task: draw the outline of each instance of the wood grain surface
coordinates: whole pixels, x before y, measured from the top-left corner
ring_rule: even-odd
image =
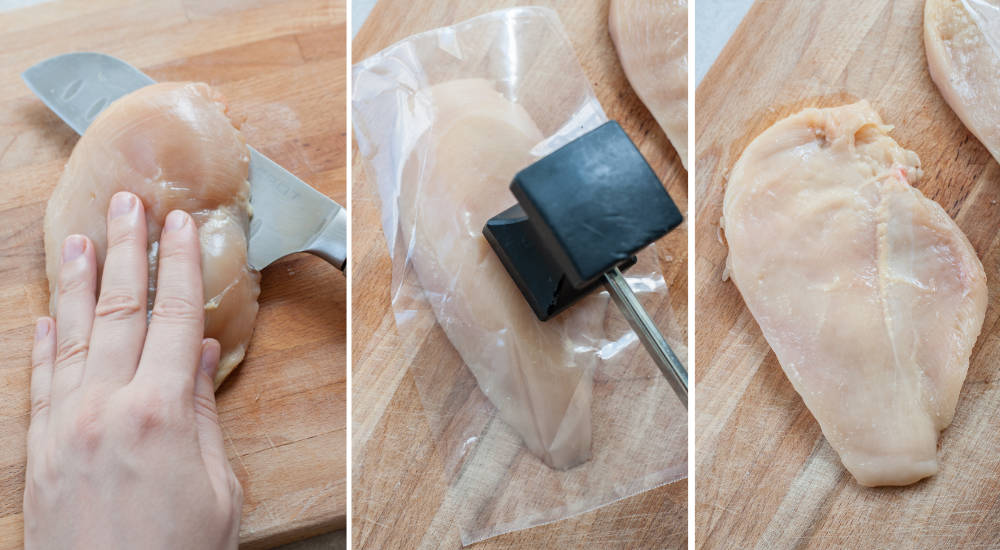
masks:
[[[234,115],[247,117],[242,129],[250,144],[341,204],[345,199],[346,12],[342,0],[243,1],[187,0],[148,2],[108,0],[45,3],[0,14],[0,243],[0,380],[0,549],[21,548],[22,531],[21,500],[24,473],[30,351],[34,318],[47,313],[48,294],[44,268],[42,221],[46,202],[76,141],[77,135],[34,97],[18,76],[24,69],[45,58],[70,51],[99,51],[120,57],[160,80],[205,80],[223,92]],[[218,406],[230,460],[246,492],[240,538],[246,548],[266,547],[346,525],[345,278],[340,272],[312,256],[294,255],[264,270],[257,327],[244,362],[218,392]]]
[[[424,361],[461,361],[438,326],[398,334],[389,297],[391,263],[379,219],[379,201],[372,181],[367,180],[355,151],[352,189],[353,273],[352,467],[353,485],[352,534],[355,548],[460,547],[458,527],[447,517],[441,460],[450,451],[434,439],[409,365]],[[563,521],[495,537],[474,546],[478,548],[681,548],[687,545],[687,482],[682,480]],[[579,59],[609,117],[620,122],[664,182],[674,200],[686,212],[687,176],[669,142],[626,82],[607,31],[607,2],[577,2],[535,1],[557,9]],[[466,2],[455,0],[380,0],[353,42],[354,63],[411,34],[454,23],[500,8],[525,3],[501,0]],[[659,325],[672,316],[687,337],[687,233],[685,224],[658,243],[660,263],[670,290],[670,305],[651,312]],[[463,366],[460,372],[471,380],[471,376]]]
[[[996,376],[1000,347],[996,301],[1000,278],[1000,245],[996,229],[1000,220],[1000,167],[946,105],[928,75],[922,37],[922,0],[848,0],[836,2],[757,1],[697,90],[696,111],[697,174],[696,193],[696,544],[705,548],[996,548],[1000,540],[1000,439],[996,418],[1000,397]],[[871,489],[859,486],[844,468],[782,370],[734,285],[722,280],[727,249],[720,239],[719,224],[727,175],[749,141],[773,123],[808,106],[831,106],[866,98],[888,123],[896,126],[890,135],[921,158],[925,175],[915,186],[953,215],[983,261],[989,283],[990,304],[953,421],[939,439],[939,474],[908,487]]]

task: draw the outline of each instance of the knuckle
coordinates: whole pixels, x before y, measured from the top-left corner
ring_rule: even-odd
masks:
[[[203,317],[203,305],[194,301],[191,297],[177,296],[168,296],[158,295],[152,313],[152,319],[157,319],[171,321],[200,321]]]
[[[38,353],[37,351],[33,355],[31,361],[31,367],[33,371],[41,367],[47,366],[50,360],[45,353]]]
[[[237,514],[239,514],[242,506],[244,496],[243,487],[234,473],[230,473],[228,477],[228,482],[230,494],[234,504],[234,508]]]
[[[32,400],[31,404],[30,417],[32,419],[36,418],[41,414],[49,410],[51,403],[49,397],[39,397]]]
[[[81,450],[89,456],[96,452],[106,437],[106,428],[102,420],[103,404],[95,395],[82,400],[81,405],[77,411],[70,425],[72,432],[70,436],[76,447]]]
[[[126,408],[126,412],[133,436],[138,439],[142,439],[152,434],[160,431],[170,423],[172,414],[168,401],[161,392],[154,390],[147,390],[136,393],[129,401]]]
[[[138,315],[144,313],[145,307],[136,296],[129,292],[124,290],[113,290],[109,289],[105,292],[102,292],[97,304],[94,315],[98,318],[115,319],[130,318]]]
[[[89,454],[94,453],[99,447],[104,438],[105,433],[103,428],[99,423],[96,417],[89,415],[80,415],[73,424],[73,431],[72,438],[77,447]]]
[[[203,395],[195,394],[194,399],[194,410],[195,414],[217,423],[218,418],[214,399],[208,397]]]
[[[35,502],[48,493],[47,489],[56,485],[59,475],[59,469],[54,466],[55,461],[49,446],[28,454],[25,479],[25,502]]]
[[[91,292],[92,290],[90,282],[87,278],[78,276],[75,274],[65,274],[60,279],[58,287],[58,293],[65,296]]]
[[[40,486],[44,486],[44,484],[37,473],[30,471],[33,469],[29,466],[25,477],[24,498],[26,508],[30,508],[30,503],[34,503]]]
[[[165,238],[161,242],[159,250],[159,260],[161,264],[165,263],[184,264],[192,264],[196,265],[200,263],[200,257],[196,247],[188,246],[187,243],[181,243],[176,241],[172,242]]]
[[[56,359],[56,366],[73,364],[84,360],[89,350],[89,343],[87,340],[74,336],[61,339],[58,345]]]
[[[117,230],[109,231],[107,236],[108,240],[108,250],[122,248],[128,250],[140,248],[140,241],[137,232],[131,230],[127,227],[122,227]],[[145,242],[142,242],[142,249],[145,250]]]

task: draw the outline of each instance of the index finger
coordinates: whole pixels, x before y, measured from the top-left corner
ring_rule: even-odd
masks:
[[[152,383],[185,400],[191,400],[200,357],[204,326],[203,284],[201,270],[200,249],[196,225],[190,215],[182,211],[173,211],[167,217],[159,244],[159,264],[156,295],[141,359],[134,379],[141,383]]]

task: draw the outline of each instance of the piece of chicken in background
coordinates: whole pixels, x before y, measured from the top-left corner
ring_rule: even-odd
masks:
[[[958,117],[991,153],[996,160],[1000,162],[1000,73],[1000,3],[995,0],[926,0],[924,7],[924,42],[929,72],[939,91]]]
[[[630,83],[673,145],[684,167],[687,168],[688,134],[688,13],[687,0],[611,0],[609,10],[609,30],[623,68]]]

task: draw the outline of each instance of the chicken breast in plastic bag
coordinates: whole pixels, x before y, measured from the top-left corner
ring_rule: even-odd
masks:
[[[205,336],[217,339],[221,345],[221,356],[215,382],[216,388],[242,360],[254,327],[260,275],[246,264],[250,213],[248,173],[249,151],[242,135],[229,118],[223,97],[204,83],[162,83],[150,85],[118,99],[97,116],[76,145],[47,206],[44,226],[47,270],[52,298],[49,309],[55,316],[60,247],[64,239],[71,234],[84,234],[93,241],[100,271],[107,250],[106,215],[111,196],[122,190],[133,192],[143,201],[148,228],[149,288],[147,311],[151,311],[155,293],[158,242],[164,219],[171,210],[181,209],[190,213],[198,225],[201,246],[205,304]]]
[[[589,459],[591,439],[590,410],[593,374],[608,298],[594,295],[551,321],[540,323],[482,234],[485,221],[516,202],[507,187],[515,173],[536,160],[528,151],[544,138],[524,108],[507,100],[483,79],[448,81],[424,90],[417,99],[431,101],[436,115],[405,165],[399,200],[399,221],[409,260],[439,323],[503,419],[520,434],[528,448],[550,466],[563,469],[574,466]]]
[[[995,159],[1000,163],[1000,0],[926,0],[924,12],[924,39],[929,71],[941,94],[963,123],[986,147]]]
[[[688,74],[687,59],[687,31],[688,21],[687,0],[611,0],[609,11],[609,30],[621,63],[629,82],[665,133],[678,154],[683,165],[687,169],[688,112],[687,89]]]
[[[985,272],[966,236],[942,208],[909,184],[921,176],[918,155],[901,147],[887,133],[889,128],[865,101],[835,108],[809,109],[775,123],[748,146],[732,170],[723,203],[729,272],[790,381],[820,424],[825,436],[860,485],[907,485],[937,472],[937,435],[951,422],[969,363],[969,357],[984,320],[987,297]]]

